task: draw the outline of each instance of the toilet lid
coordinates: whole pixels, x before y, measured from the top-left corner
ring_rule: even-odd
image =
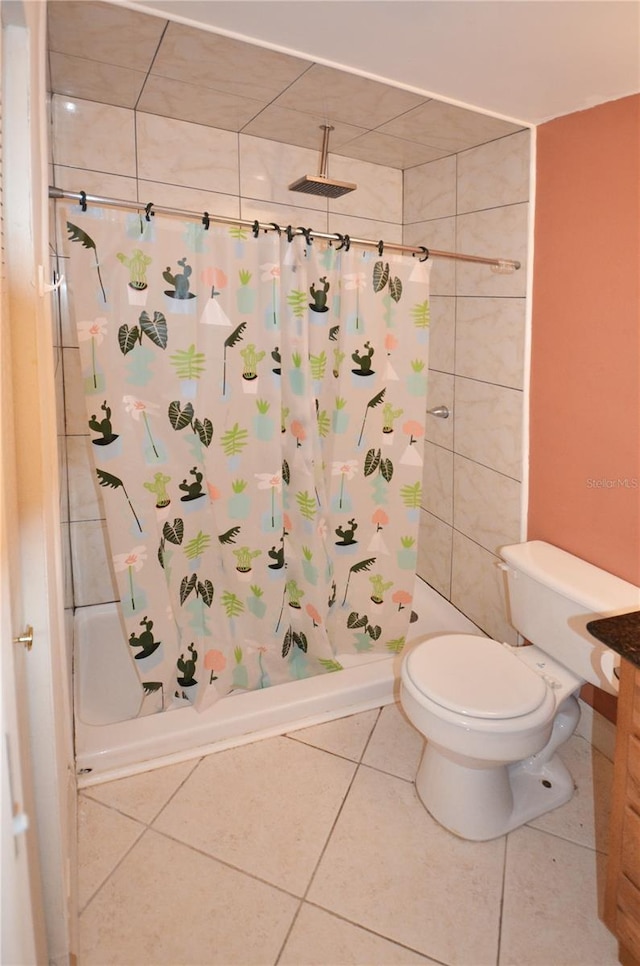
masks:
[[[496,719],[522,716],[533,711],[541,705],[546,693],[546,685],[540,677],[505,647],[493,640],[465,634],[442,635],[425,641],[410,652],[405,661],[406,673],[416,688],[432,701],[449,710],[474,717]]]

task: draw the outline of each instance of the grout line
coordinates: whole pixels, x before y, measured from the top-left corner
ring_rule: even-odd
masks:
[[[78,909],[78,917],[82,916],[90,905],[102,890],[125,859],[148,831],[148,826],[129,816],[125,816],[141,827],[141,832],[135,839],[109,872],[104,879],[91,895],[83,907]],[[112,811],[118,811],[91,798],[92,803],[99,805]]]
[[[314,901],[307,901],[307,905],[320,910],[335,918],[367,933],[399,947],[418,956],[425,958],[429,964],[434,964],[434,966],[451,966],[445,960],[441,960],[427,954],[419,949],[412,947],[401,941],[391,938],[387,935],[365,926],[358,922],[351,920],[329,908],[325,907]]]
[[[380,767],[362,762],[362,767],[378,774],[381,774],[410,785],[414,784],[416,778],[407,778],[396,773],[388,771]]]
[[[167,20],[163,29],[156,48],[148,68],[141,88],[133,108],[134,113],[134,117],[139,108],[139,103],[151,74],[153,66],[158,56],[162,44],[169,26],[170,21]]]
[[[348,797],[356,777],[363,763],[363,758],[382,714],[382,706],[378,712],[377,718],[373,724],[368,738],[364,746],[359,759],[355,764],[355,770],[343,797],[342,803],[337,811],[333,822],[329,831],[323,848],[317,861],[302,899],[305,900],[308,893],[314,880],[320,864],[329,844],[338,821],[341,815]]]
[[[145,830],[151,832],[165,839],[233,871],[244,877],[251,879],[267,887],[294,899],[302,901],[299,895],[274,882],[261,877],[249,871],[226,860],[178,838],[165,831],[152,827]]]
[[[499,966],[500,961],[502,934],[503,917],[505,896],[506,879],[507,854],[509,838],[509,832],[505,837],[503,857],[502,883],[501,888],[501,893],[499,905],[498,934],[498,940],[496,954],[496,966]]]
[[[471,376],[461,373],[454,372],[452,373],[444,373],[452,375],[457,379],[461,379],[486,385],[512,390],[519,393],[523,393],[523,388],[521,387],[513,386],[503,383],[480,378],[477,376]]]
[[[529,822],[522,826],[517,827],[531,830],[532,832],[541,834],[569,844],[578,848],[594,853],[594,855],[605,855],[607,854],[596,847],[598,846],[588,843],[579,842],[560,833],[538,827],[533,825]],[[531,822],[535,821],[537,819],[532,819]],[[551,813],[542,813],[546,815]],[[518,831],[517,828],[512,831]],[[538,816],[540,819],[542,816]]]
[[[206,756],[203,757],[191,759],[192,765],[183,779],[178,785],[170,796],[151,820],[148,827],[152,827],[154,822],[156,821],[164,810],[175,797],[185,784],[194,774]],[[170,765],[164,767],[171,767]]]
[[[68,588],[72,611],[75,607],[77,580],[73,563],[73,549],[71,537],[71,475],[69,471],[69,457],[67,441],[68,427],[67,399],[69,394],[67,384],[68,374],[65,370],[66,347],[59,345],[61,374],[60,385],[60,395],[53,402],[60,405],[62,417],[62,438],[58,444],[64,467],[64,496],[67,520],[61,522],[66,549],[66,557],[63,552],[63,588]],[[60,229],[57,206],[54,202],[53,235],[55,254],[56,271],[60,277],[60,257],[57,251],[61,248]],[[60,333],[59,340],[63,344],[63,308],[60,287],[54,292],[54,310],[56,317],[56,323]],[[75,673],[75,648],[71,656],[72,678]],[[63,589],[63,603],[66,604],[66,591]],[[74,731],[74,753],[75,751],[75,729]]]
[[[299,907],[294,916],[274,962],[274,966],[278,964],[289,939],[292,931],[301,911],[320,865],[325,854],[356,777],[360,769],[362,760],[379,720],[383,709],[381,707],[375,720],[371,727],[369,735],[363,747],[359,760],[355,762],[349,759],[355,765],[355,769],[327,835],[324,845],[316,862],[303,895],[300,899]]]
[[[142,819],[137,817],[117,806],[106,803],[99,798],[92,795],[92,791],[97,790],[104,787],[104,784],[110,784],[109,782],[98,785],[89,786],[80,790],[79,795],[89,798],[94,802],[146,827],[147,828],[152,828],[153,824],[162,812],[195,771],[202,758],[199,759],[191,759],[192,767],[168,798],[160,807],[158,811],[148,820]],[[127,780],[126,779],[116,779],[113,781]],[[125,776],[128,777],[137,777],[135,776]]]
[[[294,914],[278,951],[273,962],[273,966],[278,966],[279,963],[290,937],[294,927],[305,904],[305,897],[299,899],[298,907]]]

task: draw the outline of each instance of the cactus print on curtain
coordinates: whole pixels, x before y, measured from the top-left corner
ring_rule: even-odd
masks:
[[[158,215],[152,218],[106,209],[81,210],[74,206],[62,211],[70,311],[76,320],[95,467],[105,504],[112,562],[119,587],[129,651],[146,693],[160,692],[164,709],[190,703],[201,710],[228,692],[263,687],[341,669],[340,654],[400,651],[411,613],[421,488],[429,320],[428,265],[410,257],[337,249],[327,243],[240,228],[205,227]]]

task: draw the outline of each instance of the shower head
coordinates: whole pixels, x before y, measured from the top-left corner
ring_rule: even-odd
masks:
[[[342,182],[318,175],[306,175],[289,185],[289,190],[332,198],[336,198],[356,189],[357,185],[352,183]]]
[[[327,175],[327,162],[329,138],[329,132],[335,129],[329,125],[320,125],[323,132],[323,137],[320,162],[320,169],[318,175],[305,175],[289,185],[289,190],[332,198],[336,198],[356,189],[357,184],[330,179]]]

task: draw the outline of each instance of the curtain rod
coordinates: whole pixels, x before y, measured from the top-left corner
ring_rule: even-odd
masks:
[[[212,223],[249,227],[255,232],[259,230],[289,232],[291,238],[295,235],[304,235],[310,243],[315,237],[340,242],[340,247],[348,248],[351,244],[378,249],[380,256],[384,250],[402,252],[422,256],[422,261],[429,257],[444,258],[486,264],[490,266],[499,274],[510,274],[522,267],[519,261],[428,249],[424,246],[414,247],[389,242],[355,238],[345,234],[320,232],[311,229],[287,227],[283,229],[275,223],[265,223],[243,219],[210,215],[207,211],[201,215],[188,210],[114,199],[86,194],[84,191],[72,192],[49,185],[48,193],[50,199],[77,201],[85,211],[87,206],[112,207],[134,210],[144,215],[147,220],[156,213],[172,216],[178,216],[201,221],[207,227]]]

